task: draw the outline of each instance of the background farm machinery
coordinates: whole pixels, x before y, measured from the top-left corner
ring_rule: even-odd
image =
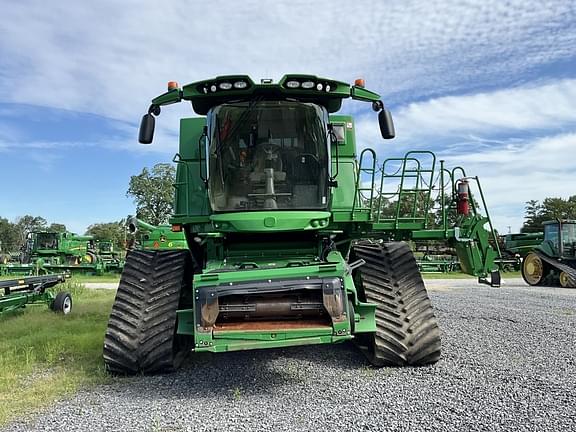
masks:
[[[25,307],[26,305],[38,303],[46,303],[53,311],[65,314],[70,313],[72,308],[72,298],[70,294],[66,292],[59,292],[55,294],[47,290],[65,281],[67,275],[63,274],[53,274],[51,275],[34,276],[10,280],[0,280],[0,314],[6,312],[17,310]]]
[[[35,275],[65,272],[93,274],[101,274],[112,271],[121,271],[123,264],[121,253],[115,250],[111,241],[97,241],[91,236],[82,236],[67,232],[53,232],[41,231],[30,233],[18,256],[17,260],[13,259],[0,264],[0,275]]]
[[[522,276],[529,285],[558,285],[567,288],[576,288],[576,220],[557,220],[544,222],[544,235],[542,240],[539,236],[536,240],[540,240],[539,244],[533,247],[525,256],[522,263]]]

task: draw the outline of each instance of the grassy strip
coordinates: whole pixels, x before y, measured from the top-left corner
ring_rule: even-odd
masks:
[[[67,316],[56,314],[44,305],[31,305],[21,311],[0,315],[0,331],[2,335],[0,342],[0,426],[11,420],[49,405],[58,399],[75,392],[80,386],[107,382],[112,379],[105,373],[102,358],[102,344],[108,318],[115,292],[110,290],[87,290],[77,282],[68,282],[59,286],[58,290],[71,292],[73,297],[73,312]]]
[[[84,275],[80,274],[72,275],[71,280],[77,282],[81,283],[88,282],[101,282],[105,283],[110,282],[118,282],[120,279],[120,273],[110,273],[99,276],[93,275]]]

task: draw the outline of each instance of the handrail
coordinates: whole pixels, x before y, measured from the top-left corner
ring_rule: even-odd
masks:
[[[375,176],[376,170],[377,158],[376,154],[374,150],[370,148],[365,148],[360,154],[358,165],[358,172],[356,181],[354,199],[352,209],[352,216],[357,209],[356,204],[359,202],[358,210],[372,209],[374,190]],[[367,189],[361,187],[362,173],[367,173],[371,174],[371,188],[370,199],[368,207],[362,206],[361,191]],[[364,157],[366,152],[370,153],[372,157],[372,168],[363,168]]]

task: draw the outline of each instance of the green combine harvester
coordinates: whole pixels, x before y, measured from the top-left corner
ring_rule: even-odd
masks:
[[[525,255],[522,265],[522,276],[528,285],[559,285],[565,288],[576,288],[576,220],[556,220],[544,222],[544,240]]]
[[[416,151],[378,163],[374,149],[357,150],[353,117],[336,114],[346,98],[369,103],[376,114],[383,139],[394,138],[393,120],[377,94],[364,88],[363,82],[347,83],[309,75],[285,75],[277,84],[268,79],[255,84],[247,75],[220,76],[182,87],[171,81],[167,92],[155,98],[141,124],[139,142],[152,143],[155,120],[162,106],[189,100],[197,117],[180,120],[180,147],[176,155],[175,212],[170,221],[173,230],[184,232],[188,245],[186,250],[137,250],[129,251],[105,335],[104,358],[108,371],[121,374],[150,373],[173,370],[189,352],[220,352],[354,341],[373,365],[416,366],[435,363],[440,359],[441,341],[437,320],[413,255],[405,240],[446,240],[456,249],[463,270],[497,286],[500,280],[494,260],[500,253],[490,245],[489,215],[481,215],[470,195],[470,184],[475,184],[486,207],[477,177],[468,177],[462,168],[448,169],[430,151]],[[430,223],[433,191],[441,193],[442,220],[438,226]],[[448,214],[456,214],[456,225],[448,224]]]
[[[129,233],[136,236],[135,249],[148,250],[184,249],[188,249],[186,238],[183,231],[176,232],[172,231],[172,225],[152,225],[132,216],[127,217],[127,228]]]
[[[111,242],[104,241],[100,242],[95,241],[93,236],[83,236],[68,232],[55,232],[41,231],[30,233],[26,242],[21,251],[19,262],[12,262],[0,263],[0,274],[9,275],[35,275],[65,272],[84,273],[100,275],[108,271],[121,271],[123,263],[118,252],[114,250]]]

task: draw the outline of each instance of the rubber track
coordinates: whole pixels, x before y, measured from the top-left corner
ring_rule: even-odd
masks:
[[[566,264],[559,262],[558,259],[551,258],[542,253],[538,251],[533,251],[537,256],[541,258],[541,260],[545,262],[557,270],[561,272],[562,271],[566,273],[568,277],[569,283],[568,287],[572,288],[576,287],[576,269]],[[545,278],[544,276],[541,282],[537,285],[542,285]]]
[[[185,273],[190,261],[189,251],[185,250],[169,250],[167,251],[132,251],[128,254],[110,316],[104,342],[103,356],[107,370],[117,374],[127,374],[165,372],[176,368],[179,358],[175,343],[176,312],[186,280]]]
[[[377,243],[365,241],[357,243],[353,247],[351,260],[363,259],[367,262],[356,270],[355,280],[360,279],[361,285],[360,289],[368,302],[377,304],[376,317],[377,332],[368,338],[368,347],[364,347],[364,352],[375,366],[417,366],[435,363],[441,358],[441,343],[440,332],[432,306],[412,252],[407,244],[401,242]]]

